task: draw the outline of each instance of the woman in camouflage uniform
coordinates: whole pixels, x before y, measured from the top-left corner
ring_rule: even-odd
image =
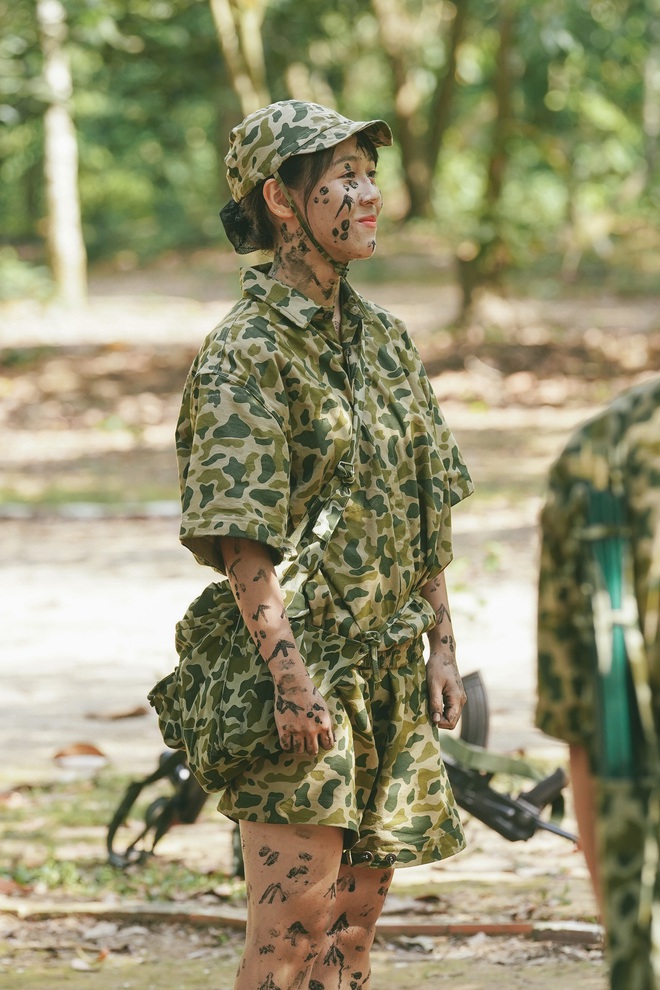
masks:
[[[247,944],[237,978],[236,989],[369,987],[369,950],[394,868],[442,859],[463,848],[463,835],[440,754],[438,730],[456,726],[465,697],[457,666],[443,570],[451,558],[450,507],[471,492],[470,478],[404,325],[354,292],[345,278],[348,262],[372,256],[382,199],[376,181],[377,147],[391,144],[390,128],[382,121],[354,122],[315,104],[285,101],[252,114],[231,133],[227,165],[233,200],[220,214],[238,253],[272,249],[274,261],[242,272],[243,298],[203,344],[186,384],[177,437],[183,504],[182,540],[201,561],[228,575],[242,617],[272,678],[278,752],[254,762],[221,794],[219,810],[240,822],[249,904]],[[291,532],[318,504],[332,479],[340,481],[345,503],[317,571],[303,586],[308,623],[323,634],[316,655],[302,656],[290,622],[291,602],[279,582],[276,564],[292,553]],[[428,636],[430,656],[424,665],[423,634]],[[355,431],[355,461],[348,454]]]

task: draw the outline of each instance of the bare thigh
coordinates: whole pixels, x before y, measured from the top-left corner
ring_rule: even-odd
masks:
[[[336,882],[340,868],[343,839],[342,829],[322,826],[286,825],[269,825],[251,822],[240,822],[248,903],[248,941],[265,954],[277,953],[278,943],[284,942],[291,946],[294,939],[310,941],[310,948],[324,936],[334,912],[336,896]]]

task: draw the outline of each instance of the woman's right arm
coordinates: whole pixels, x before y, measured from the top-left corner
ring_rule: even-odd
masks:
[[[281,590],[269,550],[265,545],[245,538],[221,537],[219,541],[227,574],[238,606],[249,632],[273,678],[275,691],[275,719],[282,750],[300,753],[318,754],[319,746],[325,749],[332,749],[334,738],[331,717],[324,699],[314,686],[297,647],[285,609]]]

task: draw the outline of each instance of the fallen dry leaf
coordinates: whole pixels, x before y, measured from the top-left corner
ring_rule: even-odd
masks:
[[[87,743],[76,743],[70,745],[59,751],[54,756],[54,760],[62,759],[73,756],[86,755],[101,757],[105,759],[105,755],[94,745]]]
[[[33,888],[25,885],[20,884],[11,879],[4,878],[0,878],[0,894],[6,896],[27,896],[32,892]]]
[[[139,705],[132,708],[120,711],[104,713],[91,712],[86,714],[86,718],[92,720],[100,720],[113,721],[139,717],[143,717],[149,713],[149,709],[143,705]]]
[[[109,949],[103,947],[95,956],[91,956],[80,949],[77,949],[77,954],[75,958],[71,960],[70,967],[77,971],[88,972],[98,970],[110,954]]]
[[[20,787],[18,787],[7,791],[0,793],[0,805],[1,805],[9,809],[17,809],[25,806],[26,802],[26,798]],[[25,790],[30,788],[26,785]]]
[[[53,757],[55,763],[64,770],[78,774],[87,774],[92,773],[107,764],[108,760],[104,753],[95,746],[88,743],[75,743],[60,750]]]

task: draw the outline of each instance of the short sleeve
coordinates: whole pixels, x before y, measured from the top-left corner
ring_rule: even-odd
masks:
[[[250,385],[218,373],[199,373],[192,376],[185,388],[181,415],[177,429],[177,447],[182,503],[181,542],[192,551],[200,562],[224,570],[216,538],[230,536],[248,538],[270,546],[277,563],[287,549],[287,533],[289,506],[289,450],[282,423]]]
[[[473,493],[474,489],[473,482],[458,445],[444,418],[427,377],[426,379],[430,392],[429,400],[436,441],[445,469],[446,485],[449,492],[451,506],[455,505]]]
[[[445,420],[433,388],[422,361],[405,328],[401,323],[402,337],[407,345],[406,351],[414,353],[417,359],[417,373],[428,404],[434,438],[442,459],[445,472],[445,484],[449,493],[451,507],[455,505],[473,493],[474,487],[470,474],[459,447]]]

